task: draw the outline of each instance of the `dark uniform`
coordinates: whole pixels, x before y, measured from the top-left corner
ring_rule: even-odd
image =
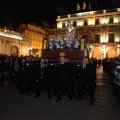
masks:
[[[68,87],[70,91],[69,92],[71,98],[72,100],[72,97],[76,98],[75,89],[75,82],[76,84],[75,77],[76,65],[73,63],[69,61],[70,62],[66,62],[66,63],[68,70],[68,76],[69,78],[68,83]]]
[[[49,71],[50,79],[49,77],[48,87],[49,97],[51,97],[51,95],[55,96],[56,94],[56,86],[58,78],[58,70],[57,72],[58,68],[57,70],[58,64],[58,63],[54,61],[51,61],[49,65]]]
[[[47,64],[43,64],[39,63],[40,64],[37,64],[35,72],[36,73],[35,78],[35,91],[36,97],[40,96],[40,92],[43,91],[45,91],[46,90],[47,80],[49,77],[46,73],[48,72],[47,69]]]
[[[29,95],[30,93],[30,89],[32,91],[31,81],[32,83],[34,76],[34,70],[33,66],[30,61],[26,61],[25,64],[25,77],[24,75],[25,79],[25,84],[26,94]]]
[[[25,63],[21,63],[18,70],[18,76],[17,83],[17,87],[21,96],[23,94],[25,93],[25,87],[24,89],[25,83]]]
[[[70,90],[69,81],[69,77],[68,70],[69,72],[68,67],[66,63],[60,63],[58,67],[58,78],[56,88],[57,99],[56,102],[60,101],[61,99],[62,94],[64,97],[66,94],[66,92],[71,99]]]
[[[83,65],[80,65],[79,69],[77,71],[77,75],[76,88],[77,96],[77,100],[79,100],[83,99],[83,90],[87,84],[89,94],[90,96],[90,100],[91,104],[95,104],[93,103],[94,95],[94,80],[93,71],[91,67],[91,65],[87,64],[87,65],[83,67]]]

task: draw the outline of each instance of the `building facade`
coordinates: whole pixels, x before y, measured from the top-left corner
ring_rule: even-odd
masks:
[[[10,56],[11,55],[15,55],[19,56],[24,55],[22,56],[29,55],[29,51],[28,48],[30,45],[30,38],[27,36],[17,33],[18,32],[9,31],[5,29],[0,29],[0,54],[5,54]]]
[[[119,55],[120,55],[120,19],[120,8],[116,8],[114,9],[102,10],[96,11],[82,12],[74,14],[70,14],[62,16],[58,16],[57,20],[56,18],[57,26],[57,36],[65,36],[66,32],[67,26],[68,21],[70,21],[72,26],[74,26],[75,30],[75,38],[82,36],[82,40],[83,39],[90,45],[89,48],[89,57],[93,57],[99,59],[114,57],[116,57]]]
[[[44,39],[45,35],[45,30],[44,30],[39,26],[38,26],[34,23],[30,23],[32,24],[21,24],[18,29],[17,32],[18,32],[25,35],[29,36],[31,39],[30,43],[31,41],[31,46],[30,46],[32,49],[32,54],[35,55],[41,56],[42,44],[42,40]]]

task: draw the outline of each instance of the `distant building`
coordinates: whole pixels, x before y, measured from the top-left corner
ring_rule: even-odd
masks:
[[[75,33],[75,38],[79,38],[81,35],[83,40],[84,39],[88,46],[86,47],[89,48],[89,57],[93,57],[99,59],[114,57],[120,55],[120,8],[116,8],[114,9],[102,10],[96,11],[82,12],[74,14],[70,14],[62,16],[58,16],[57,20],[56,18],[57,25],[56,34],[57,32],[57,37],[66,35],[67,25],[68,21],[69,21],[72,23],[70,24],[74,26],[76,32]]]
[[[42,41],[45,37],[45,33],[46,34],[44,29],[43,29],[39,26],[38,26],[34,23],[30,23],[32,24],[21,24],[18,29],[17,32],[18,32],[25,35],[29,36],[31,38],[31,42],[30,40],[32,49],[32,54],[35,55],[41,56],[42,45]]]
[[[11,55],[15,55],[19,56],[24,55],[29,55],[29,51],[28,48],[30,45],[30,38],[28,36],[21,34],[18,33],[13,31],[6,30],[6,27],[5,29],[1,29],[0,27],[0,54],[5,54],[10,56]]]

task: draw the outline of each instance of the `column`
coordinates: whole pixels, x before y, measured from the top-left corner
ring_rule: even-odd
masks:
[[[120,45],[118,43],[117,48],[117,58],[120,54]]]

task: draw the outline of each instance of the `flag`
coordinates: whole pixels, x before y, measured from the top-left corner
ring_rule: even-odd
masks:
[[[83,0],[83,8],[85,11],[86,7],[87,7],[85,2]]]
[[[91,3],[89,3],[89,8],[91,11]]]
[[[81,8],[78,2],[77,4],[77,10],[78,12]]]

